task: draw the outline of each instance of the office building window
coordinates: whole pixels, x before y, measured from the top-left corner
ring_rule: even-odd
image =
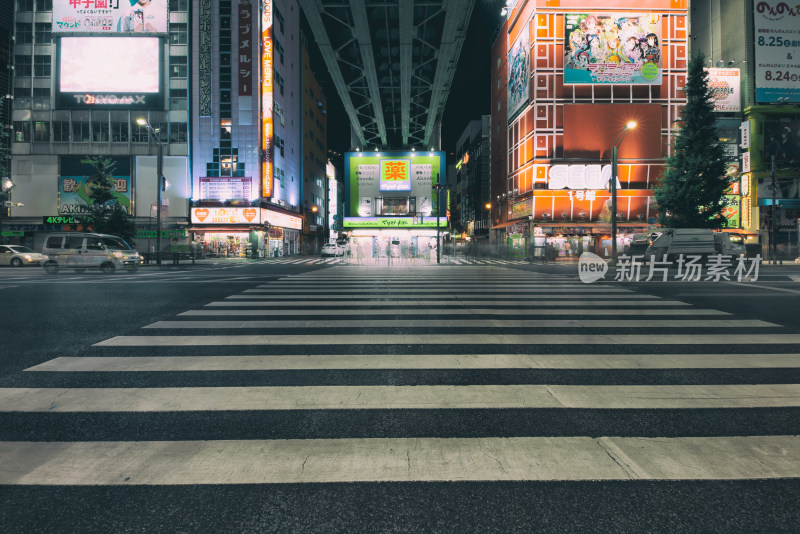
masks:
[[[285,125],[285,116],[283,108],[281,104],[274,100],[273,104],[274,114],[278,116],[279,120],[279,121],[282,126]]]
[[[131,142],[136,143],[147,143],[149,139],[149,134],[146,125],[140,125],[135,122],[131,126]]]
[[[15,87],[13,94],[14,94],[13,107],[16,109],[30,109],[31,103],[30,93],[31,89],[27,88]]]
[[[15,55],[15,76],[32,76],[32,60],[30,56],[26,55]]]
[[[50,122],[36,121],[34,124],[34,141],[39,142],[50,142]]]
[[[72,138],[73,142],[78,143],[88,143],[90,136],[90,125],[88,121],[77,121],[73,119],[72,126]]]
[[[34,76],[41,77],[49,77],[51,74],[51,56],[47,55],[34,55]]]
[[[170,56],[170,78],[187,78],[188,72],[187,56]]]
[[[102,110],[92,110],[91,118],[92,134],[92,141],[98,143],[106,143],[110,141],[109,128],[109,112]]]
[[[52,123],[53,137],[53,142],[60,143],[65,143],[69,142],[69,137],[70,129],[68,121],[56,121]]]
[[[30,142],[30,123],[26,121],[13,121],[14,137],[14,142]]]
[[[277,70],[274,70],[274,78],[275,82],[279,87],[280,93],[283,97],[284,93],[284,80],[283,78]]]
[[[51,23],[38,23],[38,21],[35,25],[35,40],[36,44],[49,44],[52,42],[51,27]]]
[[[175,45],[184,45],[188,43],[188,30],[187,23],[170,23],[169,27],[170,39],[170,44]]]
[[[36,0],[36,7],[37,11],[52,11],[53,7],[53,0]]]
[[[16,44],[33,44],[33,35],[31,27],[29,23],[17,23],[16,26],[15,40]]]
[[[277,7],[273,4],[273,11],[274,17],[278,24],[277,25],[282,34],[284,31],[284,19],[281,13]]]
[[[184,143],[188,142],[187,123],[178,123],[174,122],[170,124],[170,132],[169,141],[172,143]]]
[[[274,47],[274,48],[277,53],[279,57],[280,65],[284,65],[285,52],[284,48],[281,44],[277,38],[273,37]]]
[[[127,121],[124,122],[112,120],[111,125],[111,136],[112,142],[128,143],[128,127],[129,125]]]
[[[188,4],[189,0],[169,0],[169,11],[188,11]]]
[[[48,87],[46,88],[33,88],[33,110],[45,110],[50,109],[50,88]]]
[[[33,11],[33,0],[17,0],[16,4],[17,6],[17,10],[18,12],[27,11]]]
[[[184,110],[188,109],[188,89],[170,89],[170,103],[169,108],[172,110]]]

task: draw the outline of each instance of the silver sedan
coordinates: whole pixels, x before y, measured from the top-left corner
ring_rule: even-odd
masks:
[[[17,245],[0,245],[0,265],[10,265],[16,267],[27,265],[39,265],[47,260],[47,256],[36,252],[28,247]]]

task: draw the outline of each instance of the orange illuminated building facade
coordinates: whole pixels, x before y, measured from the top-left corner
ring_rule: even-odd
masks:
[[[584,0],[528,0],[509,7],[506,21],[493,45],[491,160],[494,239],[525,239],[525,247],[533,245],[535,236],[556,247],[562,256],[588,249],[602,253],[609,246],[611,149],[627,122],[636,121],[637,129],[628,131],[618,149],[617,218],[622,236],[645,231],[656,215],[653,190],[662,174],[681,106],[685,104],[684,87],[689,56],[688,35],[688,0],[621,0],[604,3],[602,8]]]

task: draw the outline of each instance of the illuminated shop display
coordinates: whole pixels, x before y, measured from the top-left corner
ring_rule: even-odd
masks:
[[[435,214],[437,200],[433,190],[433,184],[446,182],[445,169],[445,155],[442,151],[425,152],[359,153],[357,152],[345,153],[345,197],[348,203],[345,215],[353,217],[424,215]],[[441,217],[446,216],[443,210]]]

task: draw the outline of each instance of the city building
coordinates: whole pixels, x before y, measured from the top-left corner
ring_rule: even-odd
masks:
[[[411,151],[398,152],[362,151],[345,153],[344,169],[345,203],[343,226],[348,235],[353,256],[357,261],[389,260],[399,258],[437,262],[437,237],[444,236],[448,221],[446,206],[447,198],[445,186],[447,182],[444,153],[439,151]]]
[[[327,233],[328,229],[327,216],[329,205],[326,200],[328,187],[326,167],[327,161],[327,99],[312,69],[308,46],[303,36],[302,43],[302,115],[301,119],[303,136],[302,141],[302,190],[304,222],[301,247],[304,254],[318,254],[328,239]]]
[[[115,197],[134,218],[139,237],[136,244],[142,252],[154,252],[156,240],[151,238],[157,216],[157,157],[161,143],[164,173],[170,187],[163,194],[162,229],[184,236],[190,195],[188,119],[189,100],[188,41],[189,35],[188,0],[155,0],[145,9],[127,3],[36,0],[15,0],[13,71],[12,151],[11,172],[14,200],[24,206],[11,208],[11,217],[3,221],[3,231],[12,234],[15,242],[39,249],[46,232],[74,229],[73,217],[85,212],[93,167],[87,163],[87,157],[107,157],[115,163]]]
[[[454,234],[460,234],[463,239],[478,240],[489,239],[489,211],[491,207],[489,161],[490,162],[489,138],[490,128],[490,115],[485,115],[479,120],[470,121],[456,143],[455,185],[451,197],[451,202],[457,206],[458,221],[453,217]]]
[[[13,183],[9,180],[11,131],[12,126],[13,80],[12,60],[14,49],[14,4],[10,2],[5,2],[0,5],[0,65],[7,65],[5,69],[0,68],[0,180],[4,180],[0,194],[0,229],[2,225],[2,219],[8,216],[9,209],[5,204],[11,197],[11,187]],[[0,243],[9,242],[14,236],[11,231],[1,229]]]
[[[209,254],[234,255],[256,254],[274,256],[300,253],[300,233],[303,227],[301,171],[301,45],[299,27],[299,7],[294,0],[199,0],[192,11],[192,198],[190,234]]]
[[[522,257],[544,253],[546,245],[559,257],[572,257],[586,250],[610,257],[612,204],[608,183],[612,179],[611,162],[612,146],[619,145],[616,216],[619,224],[618,250],[622,249],[632,234],[646,230],[655,220],[653,190],[664,166],[673,135],[673,124],[686,100],[683,92],[689,55],[688,0],[654,0],[645,6],[626,0],[619,0],[595,9],[546,0],[525,0],[508,7],[506,19],[493,45],[491,138],[493,239],[508,245],[508,255]],[[635,130],[625,130],[629,121],[636,121]]]
[[[800,218],[800,60],[799,13],[777,0],[726,0],[720,1],[700,0],[692,3],[692,50],[701,50],[708,58],[710,82],[717,92],[715,100],[719,116],[717,127],[731,160],[731,172],[735,174],[726,212],[732,227],[741,229],[750,253],[759,252],[767,259],[776,253],[779,257],[794,258],[800,255],[798,247],[798,222]]]

